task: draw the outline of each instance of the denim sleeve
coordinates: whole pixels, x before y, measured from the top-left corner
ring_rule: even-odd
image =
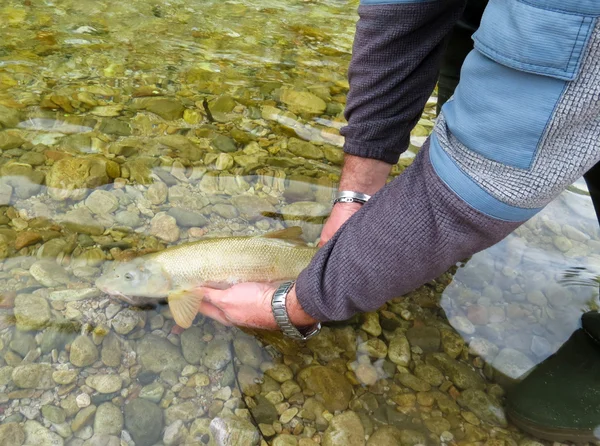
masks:
[[[400,0],[381,1],[363,0],[358,10],[360,19],[357,24],[352,57],[348,74],[350,86],[345,113],[348,124],[341,132],[345,139],[344,151],[348,154],[381,160],[393,164],[397,162],[400,154],[408,148],[410,133],[419,118],[436,82],[446,37],[460,16],[464,6],[465,0],[404,1]]]

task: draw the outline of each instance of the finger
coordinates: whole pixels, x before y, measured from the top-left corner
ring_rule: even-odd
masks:
[[[203,294],[203,302],[206,302],[218,307],[218,302],[222,299],[224,292],[226,291],[212,288],[205,287],[196,289],[196,292]]]
[[[212,319],[216,320],[224,325],[229,326],[234,325],[227,318],[223,312],[217,307],[207,302],[202,302],[199,307],[199,312],[206,316],[210,317]]]

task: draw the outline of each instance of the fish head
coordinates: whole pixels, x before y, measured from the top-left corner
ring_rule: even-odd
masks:
[[[154,261],[139,258],[128,262],[122,263],[117,263],[111,267],[96,280],[96,287],[107,294],[126,297],[127,296],[135,296],[155,298],[165,298],[171,289],[171,281],[159,263]]]

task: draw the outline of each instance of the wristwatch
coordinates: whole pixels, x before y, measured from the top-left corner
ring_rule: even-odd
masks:
[[[271,303],[273,314],[277,323],[284,335],[294,339],[304,341],[319,333],[322,325],[318,323],[314,326],[309,328],[303,333],[294,326],[291,322],[288,315],[286,305],[286,299],[288,294],[295,282],[293,281],[288,281],[281,284],[277,289],[273,295]]]
[[[334,205],[339,202],[344,203],[349,203],[356,202],[362,204],[366,203],[372,196],[366,194],[352,191],[338,191],[333,202]]]

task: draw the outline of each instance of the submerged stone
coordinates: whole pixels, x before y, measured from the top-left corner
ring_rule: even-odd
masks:
[[[353,393],[352,386],[346,377],[332,369],[324,366],[309,366],[298,373],[298,379],[302,387],[315,393],[315,397],[324,404],[329,411],[334,412],[337,410],[344,410],[347,408]]]
[[[125,406],[124,413],[125,426],[132,436],[137,445],[152,445],[160,439],[163,425],[163,412],[156,404],[144,399],[139,398],[132,401]]]

